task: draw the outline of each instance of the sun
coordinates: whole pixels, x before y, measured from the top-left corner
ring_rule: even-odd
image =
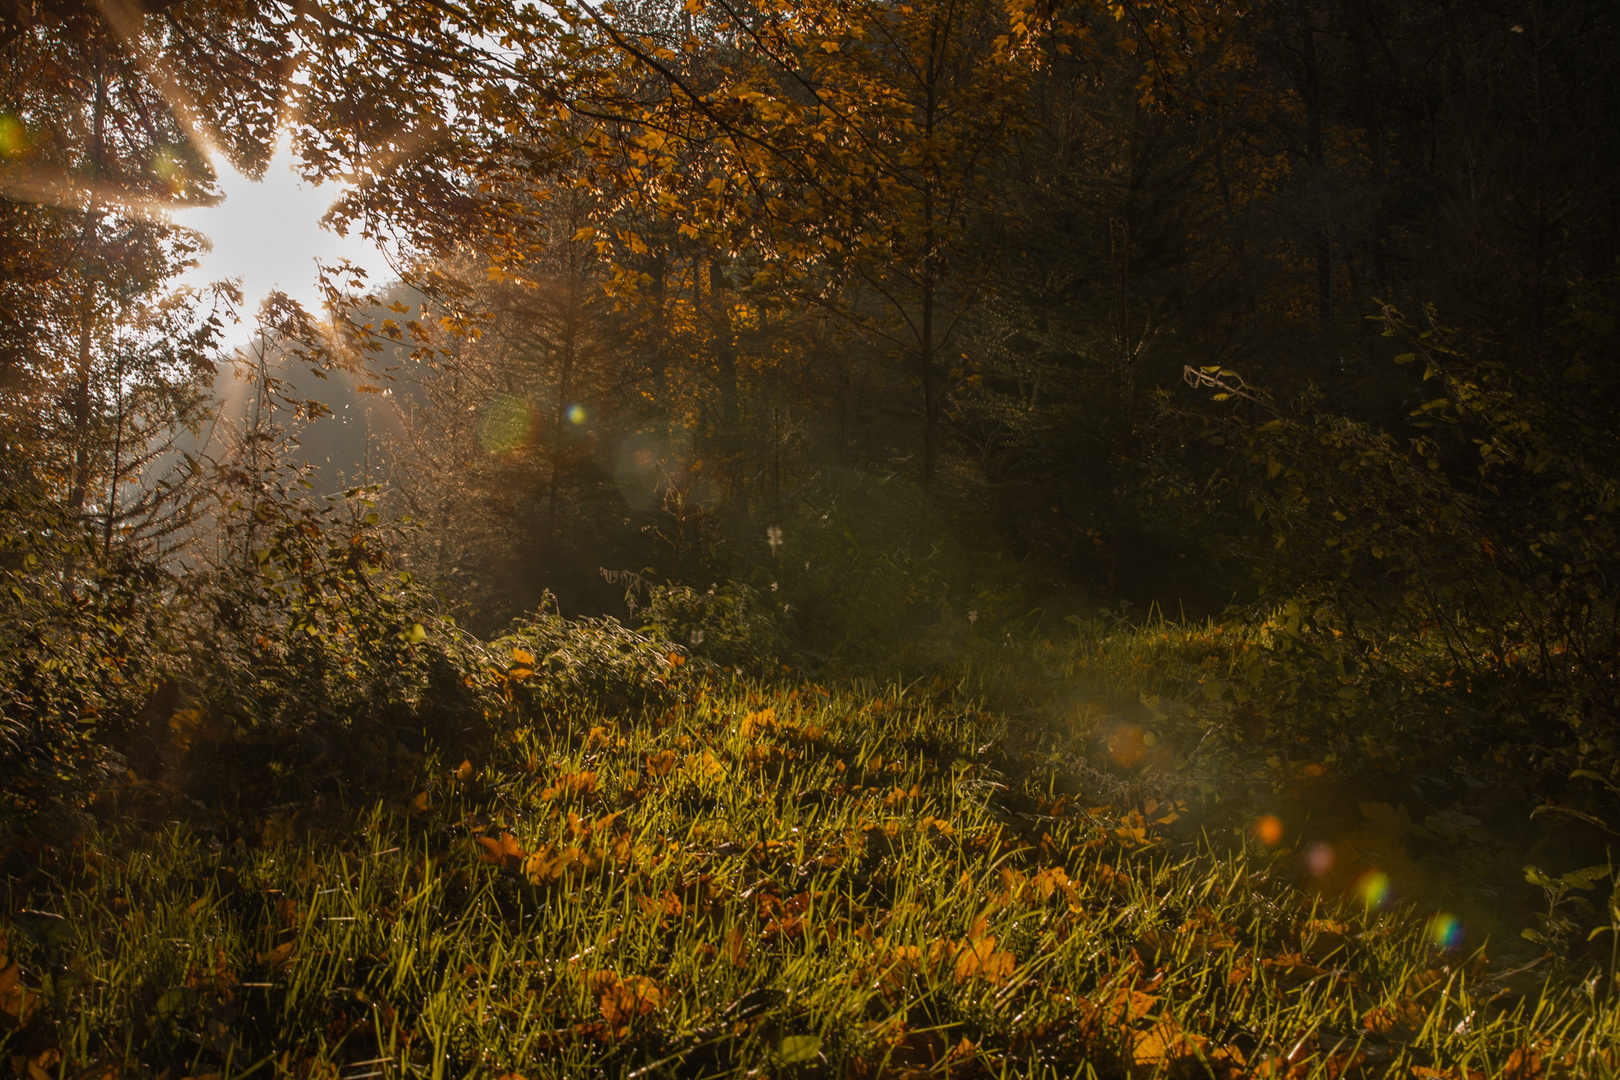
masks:
[[[262,179],[256,181],[239,173],[220,157],[214,159],[222,200],[215,205],[172,212],[174,222],[205,235],[212,244],[199,263],[181,277],[180,284],[200,286],[223,280],[238,280],[243,290],[243,315],[250,318],[269,293],[278,288],[313,312],[319,312],[318,267],[346,259],[367,271],[369,283],[381,283],[393,275],[381,249],[355,232],[345,237],[321,226],[321,219],[344,191],[340,185],[311,186],[302,182],[294,170],[289,138],[283,133]]]

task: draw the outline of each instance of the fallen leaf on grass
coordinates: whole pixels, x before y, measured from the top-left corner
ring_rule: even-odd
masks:
[[[981,978],[997,986],[1009,979],[1016,966],[1016,958],[1012,953],[996,950],[997,937],[989,934],[986,918],[980,917],[969,930],[966,939],[957,946],[945,938],[935,942],[932,951],[936,960],[950,954],[954,955],[953,973],[957,984],[963,984],[975,978]]]
[[[668,991],[651,978],[635,975],[622,977],[610,971],[600,971],[590,974],[587,981],[592,993],[597,997],[599,1010],[604,1020],[621,1035],[633,1020],[650,1014],[662,1008],[667,1001]]]
[[[255,959],[268,973],[275,974],[289,965],[292,961],[295,942],[289,941],[273,948],[265,952],[256,954]]]
[[[1218,1047],[1211,1050],[1205,1037],[1184,1031],[1173,1019],[1166,1017],[1147,1030],[1136,1033],[1131,1049],[1132,1076],[1159,1076],[1205,1080],[1233,1080],[1250,1075],[1242,1051],[1234,1046]]]
[[[734,927],[727,936],[722,951],[725,959],[734,967],[742,968],[747,966],[751,949],[748,935],[739,927]]]
[[[597,773],[593,771],[581,771],[572,773],[561,774],[540,793],[540,800],[545,801],[560,797],[583,797],[593,794],[597,787]]]
[[[692,780],[721,780],[726,776],[724,767],[711,750],[706,749],[692,754],[686,760],[684,771]]]
[[[14,962],[0,969],[0,1027],[21,1027],[27,1023],[39,1004],[39,996],[25,989],[21,984],[20,967]],[[0,962],[4,961],[4,957],[0,955]]]
[[[31,1058],[13,1058],[15,1064],[27,1063],[18,1071],[26,1074],[28,1080],[54,1080],[59,1069],[62,1055],[57,1049],[50,1048]]]
[[[740,722],[738,730],[740,734],[746,737],[773,729],[776,725],[775,711],[773,707],[767,707],[761,710],[747,714]]]
[[[1199,1036],[1186,1034],[1174,1020],[1167,1018],[1161,1020],[1148,1029],[1134,1034],[1131,1048],[1132,1062],[1137,1072],[1148,1073],[1158,1072],[1163,1066],[1173,1066],[1185,1059],[1197,1060],[1206,1040]]]
[[[1536,1048],[1520,1046],[1514,1049],[1503,1067],[1502,1080],[1538,1080],[1545,1075],[1542,1065],[1542,1055]]]
[[[684,910],[683,901],[672,891],[665,891],[660,897],[642,896],[637,901],[639,909],[646,915],[659,921],[660,925],[667,928],[672,920],[679,919]]]
[[[786,938],[802,936],[813,902],[813,894],[807,891],[785,900],[779,901],[774,897],[767,895],[761,897],[759,903],[759,917],[769,919],[761,933],[762,938],[768,940],[779,937]]]
[[[1271,972],[1285,988],[1291,988],[1322,975],[1329,974],[1327,970],[1310,963],[1300,953],[1282,953],[1277,956],[1263,958],[1261,962],[1263,967]]]
[[[484,836],[475,838],[483,850],[478,855],[479,862],[503,867],[513,870],[521,870],[528,856],[513,834],[504,831],[498,839]]]
[[[1000,985],[1010,978],[1016,966],[1016,958],[1009,952],[996,950],[996,940],[995,936],[987,936],[971,939],[964,944],[958,953],[954,969],[954,977],[958,983],[965,983],[975,978],[981,978],[995,985]]]

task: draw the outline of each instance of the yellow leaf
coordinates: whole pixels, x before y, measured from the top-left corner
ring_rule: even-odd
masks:
[[[684,771],[695,780],[707,779],[712,780],[724,779],[725,775],[724,767],[711,750],[706,748],[689,756],[686,762]]]
[[[739,733],[746,737],[756,733],[770,730],[775,727],[775,720],[774,707],[767,708],[747,714],[739,724]]]

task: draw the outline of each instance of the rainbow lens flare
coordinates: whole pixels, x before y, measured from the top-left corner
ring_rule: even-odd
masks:
[[[1448,950],[1456,948],[1462,944],[1463,936],[1463,925],[1454,915],[1442,912],[1434,916],[1430,921],[1427,928],[1428,937],[1435,947],[1442,950]]]
[[[587,412],[583,405],[576,403],[569,406],[566,412],[567,419],[574,425],[580,425],[586,422],[587,416]]]
[[[1368,910],[1375,910],[1383,907],[1389,902],[1392,892],[1390,877],[1382,871],[1371,870],[1361,874],[1356,883],[1355,890]]]

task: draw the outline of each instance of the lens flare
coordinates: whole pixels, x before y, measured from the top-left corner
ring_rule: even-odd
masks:
[[[493,400],[486,408],[478,426],[478,437],[481,445],[488,453],[501,454],[512,452],[527,437],[531,420],[530,412],[526,403],[512,395],[501,395]]]
[[[1267,815],[1259,819],[1254,828],[1254,832],[1257,838],[1268,847],[1275,847],[1280,843],[1283,837],[1284,829],[1281,819],[1274,815]]]
[[[1335,859],[1335,853],[1331,845],[1321,841],[1317,841],[1308,845],[1301,854],[1305,869],[1314,877],[1320,878],[1324,876],[1332,869]]]
[[[1120,768],[1127,769],[1134,767],[1148,754],[1149,748],[1144,730],[1139,726],[1132,724],[1124,724],[1113,730],[1108,737],[1106,749],[1114,765]]]
[[[1371,870],[1362,874],[1356,883],[1355,890],[1368,910],[1375,910],[1383,907],[1389,902],[1392,892],[1391,883],[1388,875],[1382,871]]]
[[[1427,930],[1428,936],[1435,947],[1444,950],[1455,949],[1463,943],[1463,927],[1459,919],[1448,913],[1441,912],[1430,920]]]
[[[581,425],[585,423],[587,419],[587,412],[583,405],[576,403],[569,406],[566,412],[566,415],[569,422],[575,425]]]
[[[20,154],[28,148],[28,140],[26,128],[19,119],[8,113],[0,113],[0,156],[11,156]]]

